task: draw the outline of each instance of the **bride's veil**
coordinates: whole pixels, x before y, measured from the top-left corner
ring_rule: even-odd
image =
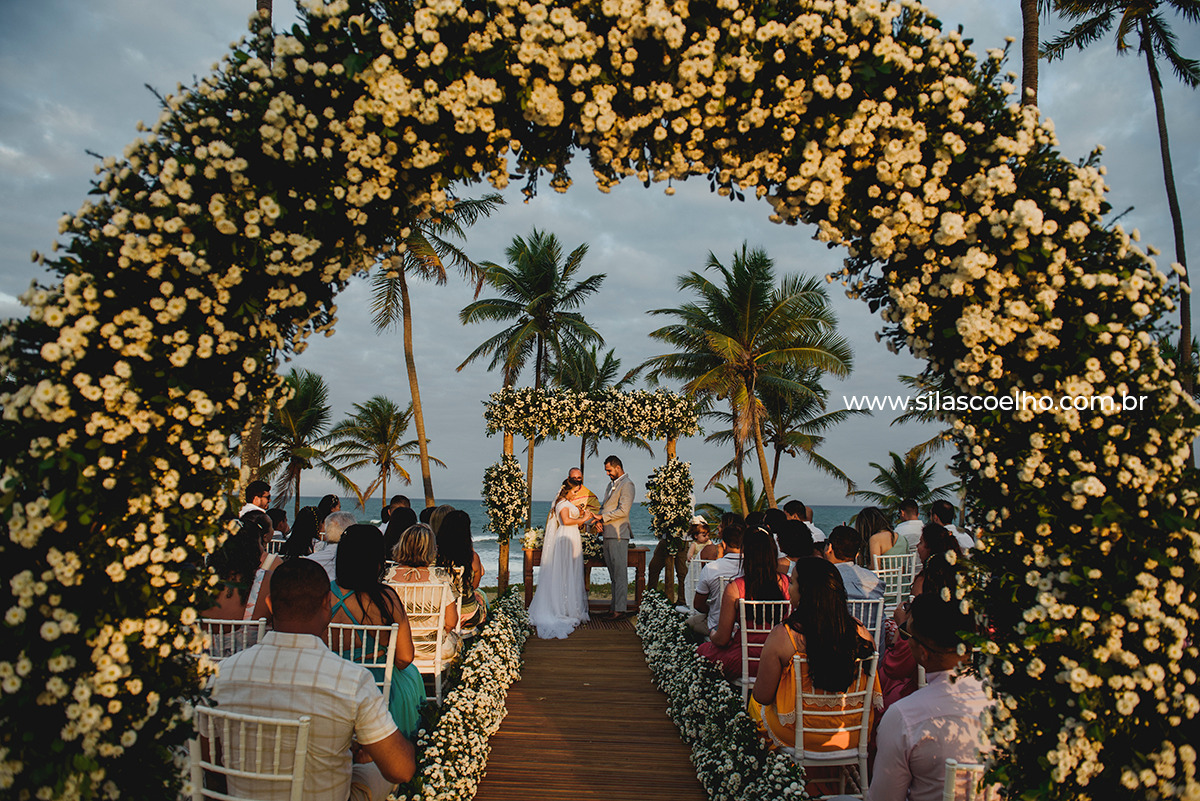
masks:
[[[549,514],[547,520],[543,537],[543,549],[551,541],[552,537],[556,537],[559,525],[559,521],[556,507],[560,501],[556,498],[553,503]]]

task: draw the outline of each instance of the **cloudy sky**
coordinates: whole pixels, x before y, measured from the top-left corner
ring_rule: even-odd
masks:
[[[0,37],[0,317],[24,314],[14,298],[46,274],[29,260],[30,251],[50,248],[60,214],[79,208],[89,187],[94,154],[117,154],[136,134],[135,123],[157,117],[157,103],[146,84],[165,92],[206,72],[243,30],[254,0],[92,0],[4,1],[5,22]],[[567,249],[589,244],[582,274],[606,273],[602,289],[584,311],[627,369],[663,351],[647,334],[669,319],[647,315],[647,310],[677,305],[676,277],[703,265],[710,250],[726,263],[743,241],[762,247],[775,259],[778,271],[820,275],[840,268],[841,255],[811,241],[811,231],[768,223],[769,206],[718,198],[700,180],[681,185],[675,197],[631,183],[606,196],[594,189],[585,160],[574,164],[575,187],[565,196],[547,190],[527,205],[511,192],[506,207],[471,230],[466,250],[476,260],[502,261],[506,244],[535,227],[555,233]],[[1056,125],[1062,152],[1073,160],[1104,144],[1111,203],[1117,211],[1135,207],[1122,221],[1167,254],[1174,252],[1145,63],[1135,55],[1118,58],[1111,40],[1061,61],[1042,65],[1041,105]],[[501,442],[484,436],[481,401],[500,386],[500,377],[476,363],[457,373],[453,368],[497,328],[459,325],[457,313],[471,298],[468,287],[453,280],[447,287],[413,286],[415,347],[432,453],[450,466],[434,473],[438,498],[477,498],[483,469],[499,457]],[[341,320],[334,337],[317,341],[293,365],[321,373],[330,385],[337,420],[356,403],[380,393],[406,404],[409,396],[398,332],[378,334],[370,327],[366,281],[358,281],[339,300]],[[901,393],[895,376],[921,370],[910,356],[890,354],[873,339],[880,325],[863,304],[846,299],[834,284],[830,289],[842,331],[853,344],[856,365],[850,379],[830,382],[831,408],[842,408],[842,395]],[[875,473],[868,463],[888,461],[888,451],[902,452],[934,432],[916,425],[892,426],[890,413],[855,419],[830,434],[823,453],[864,486]],[[1196,264],[1200,190],[1200,95],[1167,76],[1165,92],[1176,178]],[[961,24],[979,53],[1021,33],[1018,0],[931,0],[930,6],[950,27]],[[776,492],[817,504],[846,504],[843,485],[816,473],[800,460],[785,458]],[[579,452],[577,441],[538,448],[535,469],[535,498],[549,498]],[[692,462],[701,499],[719,500],[719,494],[702,486],[729,456],[697,438],[680,443],[679,457]],[[665,457],[660,443],[654,457],[616,447],[637,485]],[[1182,52],[1200,58],[1200,30],[1174,19]],[[321,493],[333,485],[313,472],[302,484],[304,494]],[[286,0],[276,0],[276,27],[290,26],[294,14]],[[588,484],[601,485],[600,458],[587,464]],[[421,494],[414,464],[413,496]],[[1044,40],[1057,23],[1044,23]]]

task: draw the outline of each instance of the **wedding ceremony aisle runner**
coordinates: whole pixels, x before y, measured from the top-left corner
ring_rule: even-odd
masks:
[[[521,680],[511,687],[507,701],[508,714],[491,740],[492,750],[476,801],[577,799],[703,801],[707,798],[696,776],[687,748],[666,712],[666,696],[654,686],[638,637],[628,619],[614,624],[598,620],[580,627],[567,640],[542,640],[532,637],[526,642]]]

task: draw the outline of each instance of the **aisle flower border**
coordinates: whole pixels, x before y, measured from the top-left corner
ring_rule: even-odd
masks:
[[[395,258],[412,225],[453,208],[453,187],[485,179],[501,189],[515,172],[532,196],[544,171],[552,188],[567,189],[573,148],[583,148],[601,190],[628,176],[649,184],[705,176],[718,194],[766,199],[774,222],[813,224],[821,241],[846,247],[843,283],[883,316],[886,343],[927,360],[924,379],[967,395],[1145,396],[1142,413],[1001,407],[962,411],[952,424],[988,587],[972,586],[969,598],[995,631],[982,670],[992,695],[993,777],[1020,793],[1064,800],[1139,792],[1170,798],[1200,795],[1196,747],[1185,736],[1200,715],[1200,480],[1187,464],[1200,413],[1156,348],[1177,288],[1130,233],[1108,222],[1103,169],[1094,158],[1073,164],[1057,152],[1052,126],[1014,98],[999,48],[978,57],[914,0],[801,0],[786,10],[768,0],[611,0],[593,2],[302,0],[299,26],[278,35],[261,25],[207,76],[168,98],[148,134],[100,165],[90,201],[60,221],[61,250],[43,259],[61,282],[23,295],[30,316],[0,330],[0,434],[4,639],[0,656],[0,789],[38,797],[167,797],[180,785],[169,756],[190,734],[185,712],[202,687],[192,626],[214,580],[200,566],[218,542],[227,498],[238,477],[229,457],[229,439],[278,397],[277,363],[335,324],[335,296],[355,274]]]
[[[696,645],[684,638],[684,617],[658,590],[648,590],[637,617],[637,631],[656,684],[668,697],[668,713],[691,751],[698,778],[712,801],[740,801],[806,798],[804,771],[782,753],[768,749],[745,709],[740,693],[726,680],[717,665],[697,655]]]
[[[529,633],[528,616],[520,595],[514,587],[493,605],[488,623],[468,647],[456,683],[447,693],[434,727],[421,732],[417,740],[418,762],[417,773],[412,782],[401,787],[395,795],[397,801],[455,801],[474,797],[484,774],[491,749],[489,739],[499,728],[505,715],[508,690],[520,678],[523,648]]]

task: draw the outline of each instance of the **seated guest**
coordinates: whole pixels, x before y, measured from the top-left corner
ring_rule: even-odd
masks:
[[[201,617],[225,620],[256,620],[269,615],[269,607],[265,593],[260,593],[255,604],[249,604],[250,589],[260,565],[260,548],[254,540],[248,537],[228,536],[220,548],[208,558],[209,568],[215,572],[222,582],[218,586],[215,604],[201,613]],[[218,658],[228,656],[234,652],[235,645],[233,633],[229,631],[221,634],[221,641],[213,643],[211,653]]]
[[[924,524],[919,520],[919,507],[914,499],[904,499],[898,507],[899,521],[895,527],[895,532],[905,540],[907,553],[914,553]]]
[[[291,532],[280,552],[280,556],[284,559],[304,558],[312,554],[320,532],[316,517],[315,507],[306,506],[301,508],[297,514],[295,524],[291,528]]]
[[[806,505],[805,512],[804,521],[813,534],[814,542],[819,545],[825,542],[827,538],[826,533],[814,523],[814,510],[812,506]]]
[[[704,558],[701,554],[712,542],[710,529],[706,520],[703,516],[696,515],[691,520],[688,533],[689,545],[687,552],[687,561],[689,562],[697,557]],[[719,554],[711,558],[719,558]],[[682,600],[686,602],[687,598]]]
[[[238,513],[239,518],[247,512],[256,510],[263,511],[267,510],[271,494],[270,486],[266,481],[256,480],[247,485],[244,495],[245,503]]]
[[[335,579],[337,557],[340,541],[345,530],[356,524],[355,516],[348,512],[334,512],[328,515],[323,521],[318,510],[316,517],[319,525],[323,526],[322,546],[315,548],[313,554],[308,558],[322,565],[331,581]]]
[[[245,514],[239,521],[241,527],[232,537],[246,541],[247,547],[256,551],[259,563],[251,579],[246,599],[245,620],[255,620],[268,615],[269,587],[267,576],[278,560],[277,556],[268,552],[268,544],[270,540],[270,521],[266,514],[260,511],[253,511]]]
[[[790,517],[781,524],[780,531],[776,533],[776,539],[781,552],[780,567],[785,573],[790,573],[792,567],[797,560],[803,558],[809,558],[817,555],[811,531],[807,524]]]
[[[454,506],[444,504],[433,508],[430,514],[428,522],[436,535],[440,530],[442,524],[448,514],[456,510]]]
[[[805,690],[829,693],[858,692],[868,688],[869,672],[861,669],[858,660],[871,656],[875,650],[872,636],[864,626],[850,615],[840,574],[830,563],[819,559],[802,559],[795,564],[791,588],[796,607],[785,623],[774,628],[767,639],[748,711],[772,747],[795,745],[795,711],[796,681],[800,681]],[[845,728],[859,724],[859,713],[839,713],[829,707],[816,706],[803,712],[807,727],[842,729],[835,734],[806,732],[803,748],[808,751],[838,751],[857,747],[857,739]],[[798,653],[807,658],[806,672],[800,678],[794,675],[793,658]],[[872,707],[878,709],[878,681],[873,686]]]
[[[825,551],[825,558],[836,567],[841,575],[848,599],[853,600],[878,600],[883,598],[885,588],[883,580],[874,572],[863,567],[856,563],[862,544],[862,538],[857,530],[848,526],[838,525],[829,534],[829,546]]]
[[[743,540],[742,559],[743,575],[734,579],[727,584],[721,601],[717,628],[710,633],[710,641],[699,644],[698,654],[722,666],[726,677],[732,680],[742,676],[741,641],[738,630],[739,600],[768,601],[788,600],[788,576],[778,570],[774,543],[770,534],[761,528],[746,532]],[[761,647],[767,635],[754,634],[749,642]]]
[[[391,557],[403,533],[412,526],[417,524],[417,514],[409,507],[398,507],[389,514],[389,524],[382,529],[385,539],[385,552]],[[390,524],[394,522],[394,526]]]
[[[486,599],[479,589],[484,570],[479,555],[474,551],[470,528],[471,522],[467,512],[447,507],[449,511],[441,517],[440,529],[431,525],[436,537],[437,565],[455,572],[460,577],[461,615],[463,629],[470,629],[482,625],[487,617]]]
[[[723,588],[720,580],[730,581],[742,574],[742,546],[746,530],[745,525],[738,517],[725,525],[723,517],[723,537],[726,554],[704,566],[700,573],[692,606],[699,613],[689,617],[688,624],[692,631],[705,638],[718,627]]]
[[[919,561],[923,565],[931,555],[938,553],[944,553],[954,552],[956,560],[962,557],[964,553],[956,537],[943,526],[931,523],[923,527],[921,536],[917,544],[916,550]],[[919,570],[914,580],[913,596],[915,596],[921,592],[917,587],[917,580],[921,574]]]
[[[701,559],[708,561],[716,560],[724,556],[726,552],[723,536],[724,530],[730,525],[736,523],[745,525],[741,515],[730,512],[722,515],[717,527],[713,542],[701,550],[700,555]]]
[[[880,662],[880,685],[883,689],[883,709],[887,710],[893,703],[917,691],[917,657],[912,653],[911,641],[900,637],[899,630],[908,620],[908,610],[913,604],[906,602],[897,607],[883,632],[884,648]],[[926,594],[942,598],[944,589],[955,602],[959,600],[953,595],[958,586],[958,559],[950,563],[949,549],[942,552],[931,554],[912,585],[913,599]],[[943,546],[956,548],[959,544],[942,528]],[[930,536],[936,540],[937,531],[931,531]]]
[[[954,673],[968,657],[957,652],[961,642],[960,633],[973,629],[973,619],[962,613],[957,600],[945,601],[931,593],[924,593],[912,602],[907,626],[900,633],[907,638],[917,662],[926,669],[927,686],[896,702],[883,716],[877,731],[877,752],[870,789],[871,801],[935,801],[942,798],[947,759],[970,763],[979,762],[986,745],[980,716],[989,704],[979,678]]]
[[[356,524],[349,527],[341,534],[336,565],[336,580],[328,583],[332,607],[332,622],[373,625],[399,624],[388,708],[401,732],[408,736],[414,735],[420,723],[419,709],[426,699],[423,680],[417,667],[412,664],[415,653],[411,631],[405,610],[395,590],[381,582],[385,559],[382,534],[372,525]],[[367,638],[365,642],[355,643],[352,653],[345,655],[351,658],[386,647],[386,642]],[[377,671],[376,680],[383,679],[382,671],[374,667],[373,672]]]
[[[907,553],[907,541],[891,530],[891,525],[886,515],[878,507],[866,507],[859,512],[855,519],[855,527],[862,541],[858,563],[868,569],[875,569],[875,556],[888,555],[902,555]]]
[[[968,534],[959,530],[954,524],[955,508],[952,504],[944,500],[938,500],[930,504],[929,510],[930,522],[944,527],[956,540],[964,553],[974,547],[974,539]]]
[[[337,495],[327,494],[320,499],[316,510],[317,518],[319,523],[324,523],[330,514],[341,511],[340,499]]]
[[[267,633],[263,642],[226,659],[213,683],[212,698],[222,710],[251,715],[294,719],[306,715],[312,718],[306,761],[303,797],[359,801],[384,801],[400,782],[410,781],[416,770],[414,747],[399,733],[370,672],[333,654],[323,641],[330,621],[330,596],[325,572],[309,560],[295,559],[282,564],[270,577],[274,630]],[[236,796],[283,801],[288,795],[276,782],[265,788],[252,781],[229,777],[229,791]],[[366,761],[357,757],[357,751],[365,752]]]
[[[286,511],[278,507],[272,507],[266,511],[273,524],[273,536],[274,540],[281,543],[285,542],[290,532],[290,527],[287,519],[287,515]]]
[[[388,505],[384,506],[381,511],[381,529],[385,536],[388,537],[388,530],[392,513],[396,510],[402,508],[411,509],[411,505],[409,500],[406,496],[398,494],[393,496]],[[403,530],[394,532],[392,537],[393,545],[398,539]],[[412,517],[412,523],[408,523],[404,528],[417,522],[416,512],[414,511]]]
[[[806,507],[803,503],[797,500],[790,500],[784,504],[782,508],[786,518],[790,520],[795,520],[801,522],[805,522]]]
[[[389,571],[385,578],[385,582],[392,585],[408,583],[440,583],[447,588],[447,596],[453,601],[445,608],[442,656],[445,660],[453,660],[461,649],[462,641],[456,631],[459,619],[456,588],[458,584],[456,575],[447,569],[434,566],[437,554],[435,537],[430,527],[424,524],[415,524],[404,530],[393,552],[393,556],[396,566]],[[413,641],[417,656],[424,657],[432,656],[435,652],[436,639],[430,634],[418,639],[415,635]],[[415,610],[409,607],[405,612],[412,618],[422,614],[428,617],[430,610]],[[394,515],[398,520],[403,511],[411,513],[411,509],[398,510]]]

